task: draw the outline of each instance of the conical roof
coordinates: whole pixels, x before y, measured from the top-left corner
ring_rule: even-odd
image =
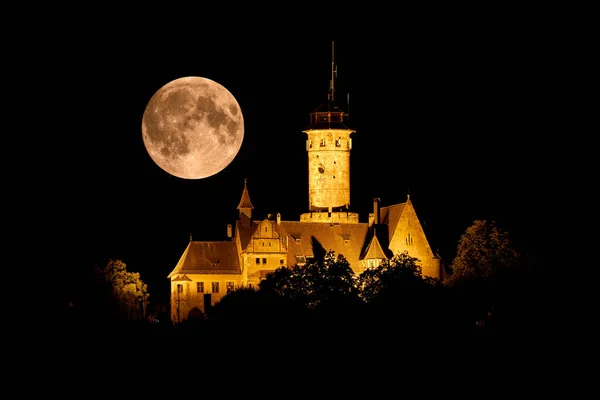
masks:
[[[254,208],[250,200],[249,194],[247,188],[247,179],[245,179],[244,182],[244,187],[240,202],[237,208],[238,209],[254,209]]]

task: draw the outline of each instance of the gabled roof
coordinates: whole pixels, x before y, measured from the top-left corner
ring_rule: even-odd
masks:
[[[193,280],[186,275],[185,274],[181,275],[177,274],[174,278],[170,279],[173,281],[191,281]]]
[[[238,235],[240,239],[241,249],[246,249],[251,239],[259,225],[256,221],[250,221],[249,225],[244,223],[242,220],[236,220],[236,235]]]
[[[397,225],[401,217],[407,203],[406,202],[380,208],[380,223],[388,226],[389,237],[389,241],[391,241],[393,235],[396,230]]]
[[[373,235],[366,249],[361,258],[362,259],[384,259],[388,258],[381,245],[378,239],[376,234]]]
[[[169,274],[168,278],[182,274],[239,274],[241,271],[235,243],[230,241],[216,242],[208,242],[190,241],[182,256],[173,271]]]

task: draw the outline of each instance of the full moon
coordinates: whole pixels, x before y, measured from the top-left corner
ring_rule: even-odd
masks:
[[[216,82],[202,77],[182,77],[166,84],[155,93],[147,104],[142,120],[142,134],[145,147],[153,161],[163,170],[176,177],[187,179],[200,179],[209,177],[221,171],[231,163],[240,149],[244,136],[244,123],[242,111],[234,96],[223,86]]]

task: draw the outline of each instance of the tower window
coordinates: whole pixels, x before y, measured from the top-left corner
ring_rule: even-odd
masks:
[[[260,263],[260,258],[256,258],[255,261],[255,262],[258,266]]]
[[[267,259],[266,258],[262,258],[262,264],[265,265],[267,264]]]
[[[341,147],[341,137],[337,139],[336,140],[336,147]]]
[[[324,138],[322,138],[320,143],[320,147],[325,147],[326,143]]]

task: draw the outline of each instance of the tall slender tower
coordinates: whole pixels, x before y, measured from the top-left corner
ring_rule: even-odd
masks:
[[[335,105],[335,80],[337,76],[337,70],[334,57],[334,45],[332,41],[332,48],[331,77],[327,104],[321,104],[317,109],[310,113],[310,123],[307,129],[303,131],[307,134],[306,148],[308,153],[309,213],[302,214],[300,220],[304,222],[345,222],[354,223],[358,222],[358,213],[349,213],[350,199],[350,153],[352,146],[352,140],[349,136],[356,131],[347,127],[344,122],[348,118],[348,114]]]

